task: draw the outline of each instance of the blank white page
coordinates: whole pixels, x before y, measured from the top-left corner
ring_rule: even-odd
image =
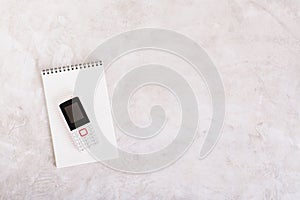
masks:
[[[97,70],[97,68],[103,66],[98,66],[96,67],[89,67],[85,69],[80,69],[46,74],[42,75],[44,89],[48,112],[50,126],[55,156],[56,167],[58,168],[72,166],[87,163],[96,162],[97,160],[92,157],[87,151],[80,152],[73,144],[68,127],[59,108],[59,104],[71,98],[73,94],[76,79],[79,72],[83,74],[85,70]],[[95,97],[95,103],[94,108],[97,109],[95,113],[97,121],[101,121],[101,130],[103,131],[103,135],[107,138],[110,143],[116,146],[116,142],[110,106],[105,78],[103,75],[96,90]],[[117,157],[117,152],[112,152],[111,158]]]

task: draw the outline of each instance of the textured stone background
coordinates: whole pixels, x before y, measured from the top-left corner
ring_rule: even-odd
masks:
[[[300,199],[300,50],[300,0],[233,0],[141,1],[8,1],[0,0],[0,83],[1,87],[0,112],[0,199]],[[205,49],[217,67],[223,79],[227,100],[227,114],[222,137],[215,149],[205,160],[198,160],[201,145],[206,128],[200,126],[197,139],[185,156],[169,167],[152,174],[136,175],[126,174],[112,170],[100,164],[90,164],[62,169],[55,169],[51,139],[41,80],[39,72],[43,66],[47,66],[82,62],[90,52],[106,39],[121,32],[144,27],[153,27],[169,29],[179,32],[193,39]],[[143,112],[144,93],[152,92],[151,98],[169,106],[169,113],[178,111],[172,109],[172,97],[166,95],[163,101],[160,97],[166,94],[158,88],[150,89],[145,88],[143,93],[136,96],[133,104],[132,117],[137,123],[146,124],[148,113]],[[135,151],[139,151],[137,147],[140,143],[119,138],[122,147]],[[113,88],[113,80],[120,74],[112,72],[108,74],[109,88]],[[177,128],[171,124],[168,129]],[[200,100],[202,93],[199,88]],[[154,149],[158,146],[149,146]]]

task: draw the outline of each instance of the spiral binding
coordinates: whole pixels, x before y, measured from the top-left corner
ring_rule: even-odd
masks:
[[[87,68],[94,67],[102,66],[102,61],[97,61],[93,62],[85,63],[71,65],[56,67],[45,69],[42,70],[42,75],[54,74],[57,73],[70,71],[74,70],[78,70]]]

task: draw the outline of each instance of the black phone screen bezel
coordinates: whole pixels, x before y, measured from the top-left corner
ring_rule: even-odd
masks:
[[[86,124],[90,122],[90,121],[82,105],[80,99],[79,101],[79,97],[75,97],[73,98],[68,100],[60,104],[59,106],[68,125],[70,130],[72,131],[73,130]],[[71,122],[65,109],[65,107],[72,105],[72,104],[76,102],[77,103],[81,112],[83,116],[83,118],[73,123]]]

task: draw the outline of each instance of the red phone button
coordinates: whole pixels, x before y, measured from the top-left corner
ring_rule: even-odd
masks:
[[[87,129],[85,128],[81,129],[79,131],[80,136],[82,137],[87,135],[88,133]]]

